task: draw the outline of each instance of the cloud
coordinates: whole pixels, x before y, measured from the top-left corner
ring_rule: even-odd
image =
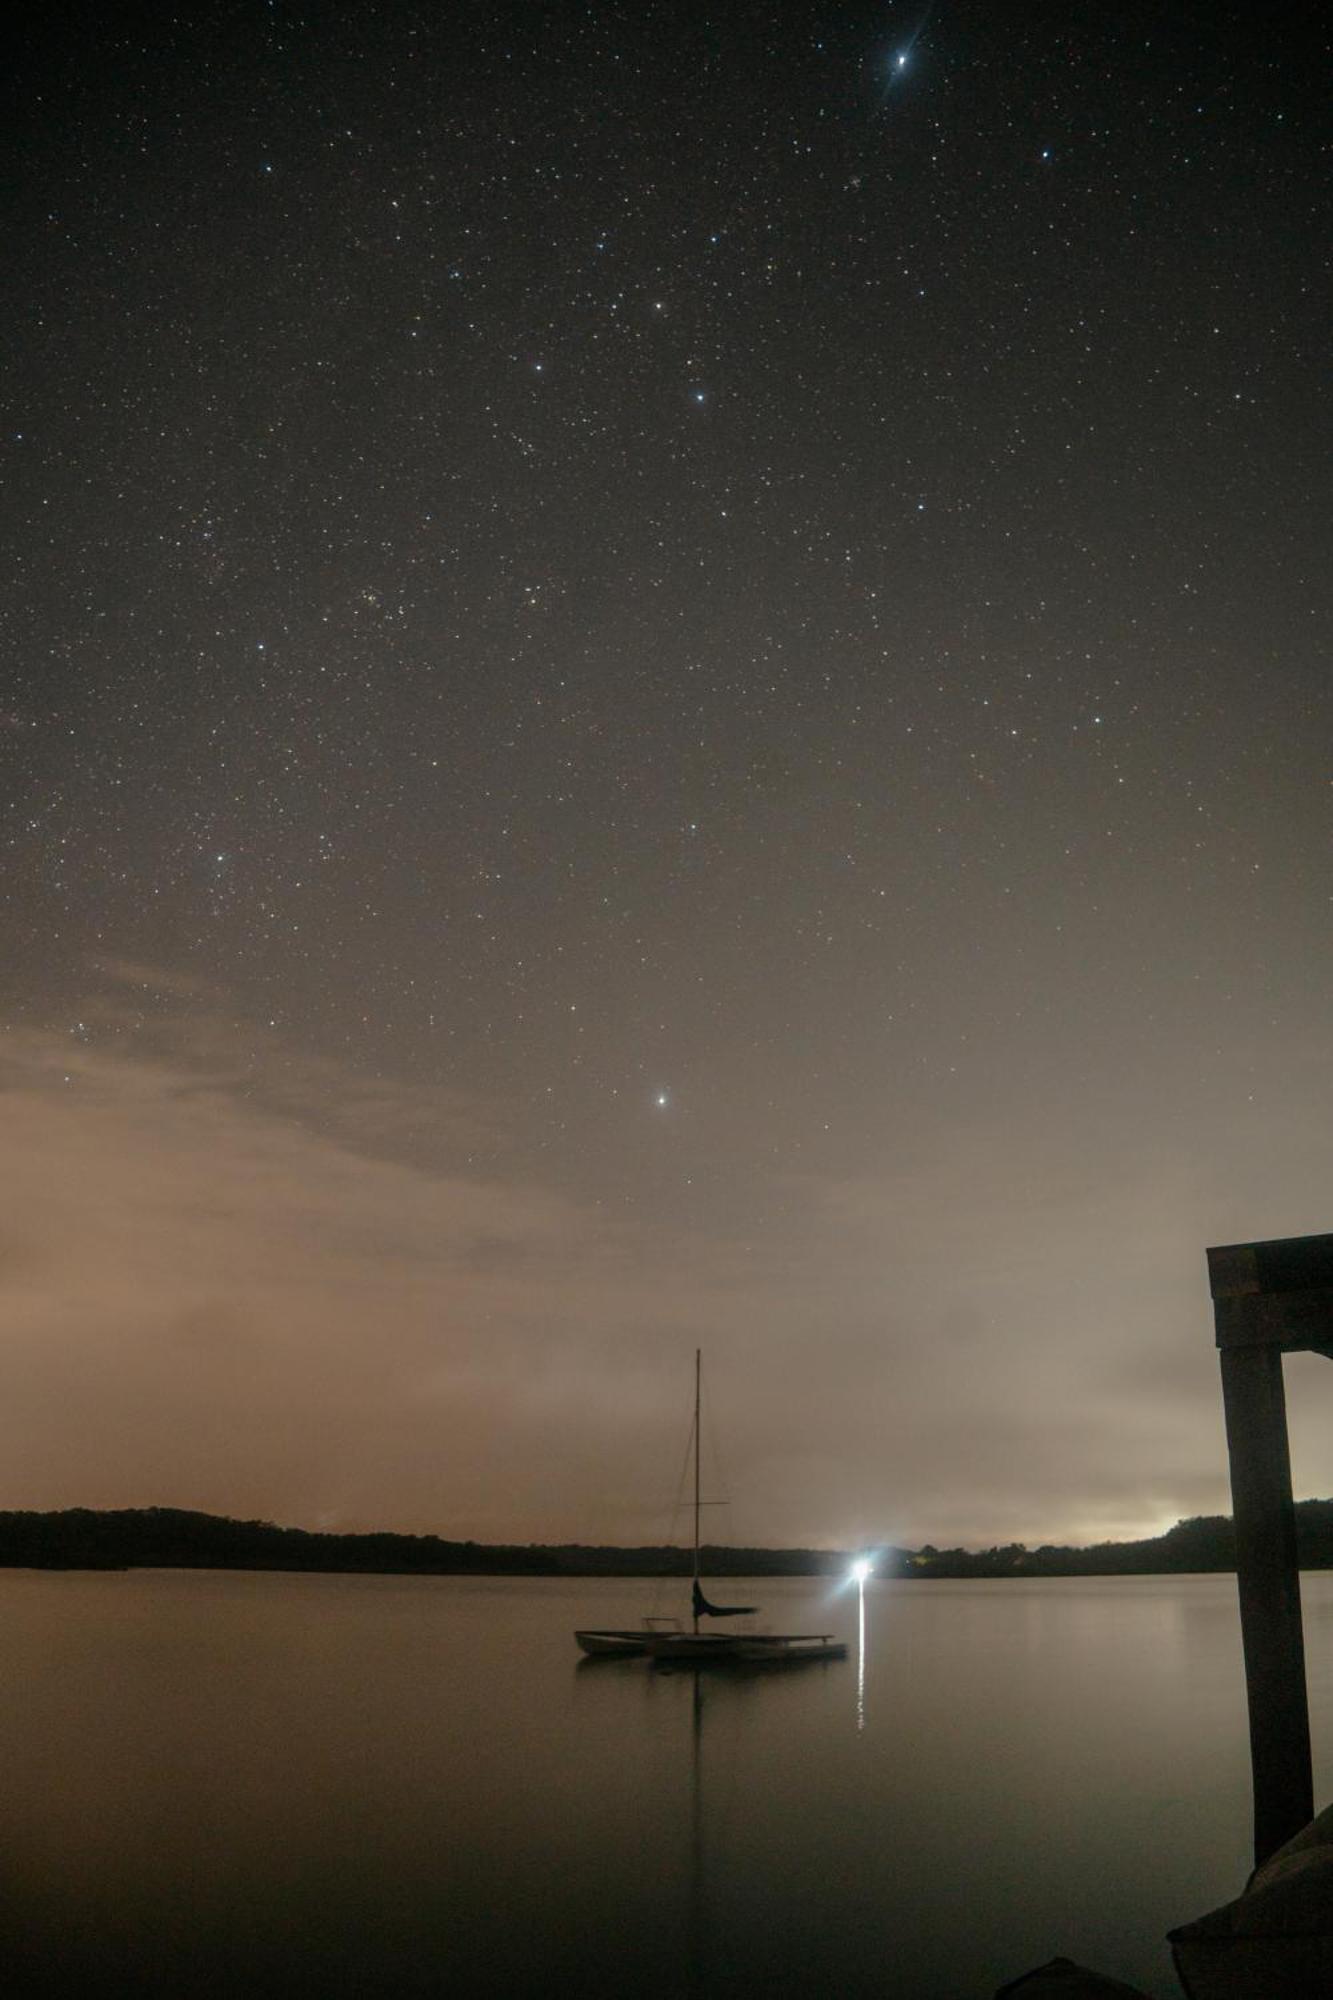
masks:
[[[174,999],[219,998],[218,989],[210,982],[198,975],[178,969],[173,969],[112,955],[97,962],[94,969],[113,984],[130,988],[141,994],[155,998],[166,997]]]
[[[624,1237],[560,1195],[394,1160],[243,1095],[213,1072],[81,1047],[49,1035],[9,1034],[3,1047],[5,1283],[0,1319],[11,1384],[0,1426],[10,1505],[157,1500],[267,1512],[361,1506],[366,1516],[441,1520],[476,1505],[476,1412],[485,1410],[497,1494],[506,1483],[498,1468],[523,1435],[523,1404],[540,1400],[543,1349],[584,1310],[624,1309],[631,1276]],[[511,1436],[499,1425],[499,1389],[515,1407]],[[404,1484],[396,1460],[418,1467]],[[472,1458],[472,1482],[457,1475]]]
[[[394,1526],[497,1539],[660,1540],[684,1450],[692,1347],[703,1344],[726,1484],[736,1501],[714,1530],[740,1542],[1047,1540],[1147,1531],[1183,1513],[1226,1506],[1226,1467],[1202,1248],[1224,1237],[1237,1197],[1234,1170],[1214,1148],[1158,1148],[1145,1158],[1130,1129],[1056,1140],[1048,1128],[940,1127],[894,1172],[773,1181],[780,1231],[694,1234],[667,1220],[616,1221],[595,1201],[526,1173],[498,1108],[352,1073],[242,1035],[198,995],[139,1034],[111,1027],[103,1040],[17,1030],[0,1040],[0,1350],[8,1382],[0,1413],[4,1505],[180,1504],[287,1520]],[[1319,1136],[1288,1130],[1281,1162],[1254,1137],[1253,1174],[1311,1171]],[[1289,1174],[1264,1192],[1302,1226]]]

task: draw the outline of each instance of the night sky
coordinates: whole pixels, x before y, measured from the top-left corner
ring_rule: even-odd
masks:
[[[178,1504],[293,1521],[525,1539],[658,1540],[667,1528],[700,1343],[731,1511],[709,1532],[751,1542],[1078,1540],[1140,1532],[1229,1504],[1204,1245],[1332,1228],[1330,822],[1327,38],[1291,15],[1218,4],[371,6],[30,14],[9,104],[0,784],[0,1463],[3,1506]],[[1294,1368],[1298,1483],[1333,1491],[1333,1369]]]

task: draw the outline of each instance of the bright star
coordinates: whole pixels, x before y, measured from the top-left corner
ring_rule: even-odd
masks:
[[[882,109],[891,91],[893,84],[909,66],[917,45],[928,28],[938,0],[930,0],[923,15],[904,45],[885,61],[885,72],[880,99]]]
[[[657,1108],[662,1109],[667,1107],[669,1101],[668,1092],[661,1091],[656,1094],[654,1101]]]

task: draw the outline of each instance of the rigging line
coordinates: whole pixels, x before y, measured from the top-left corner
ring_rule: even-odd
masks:
[[[689,1427],[681,1462],[675,1497],[667,1529],[666,1547],[675,1546],[679,1523],[685,1507],[685,1490],[690,1473],[692,1448],[694,1443],[694,1419],[692,1410]],[[664,1575],[656,1578],[650,1600],[655,1614],[660,1603],[667,1583],[677,1581],[674,1577]]]
[[[730,1483],[720,1447],[710,1402],[705,1397],[704,1418],[708,1441],[709,1453],[716,1476],[715,1485],[722,1498],[705,1504],[730,1507]]]

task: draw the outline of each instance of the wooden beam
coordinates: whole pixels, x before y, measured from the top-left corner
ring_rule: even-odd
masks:
[[[1206,1251],[1213,1299],[1258,1294],[1264,1295],[1333,1289],[1333,1233],[1213,1247]]]
[[[1333,1347],[1333,1290],[1316,1289],[1274,1294],[1253,1293],[1214,1297],[1215,1336],[1218,1347],[1271,1346],[1287,1351],[1312,1351],[1328,1354]]]
[[[1246,1675],[1254,1793],[1254,1839],[1256,1867],[1313,1817],[1312,1771],[1296,1533],[1280,1347],[1273,1344],[1227,1345],[1220,1353],[1236,1540],[1239,1600]]]
[[[1288,1351],[1312,1351],[1333,1357],[1333,1234],[1213,1247],[1207,1253],[1218,1347],[1269,1345]]]

